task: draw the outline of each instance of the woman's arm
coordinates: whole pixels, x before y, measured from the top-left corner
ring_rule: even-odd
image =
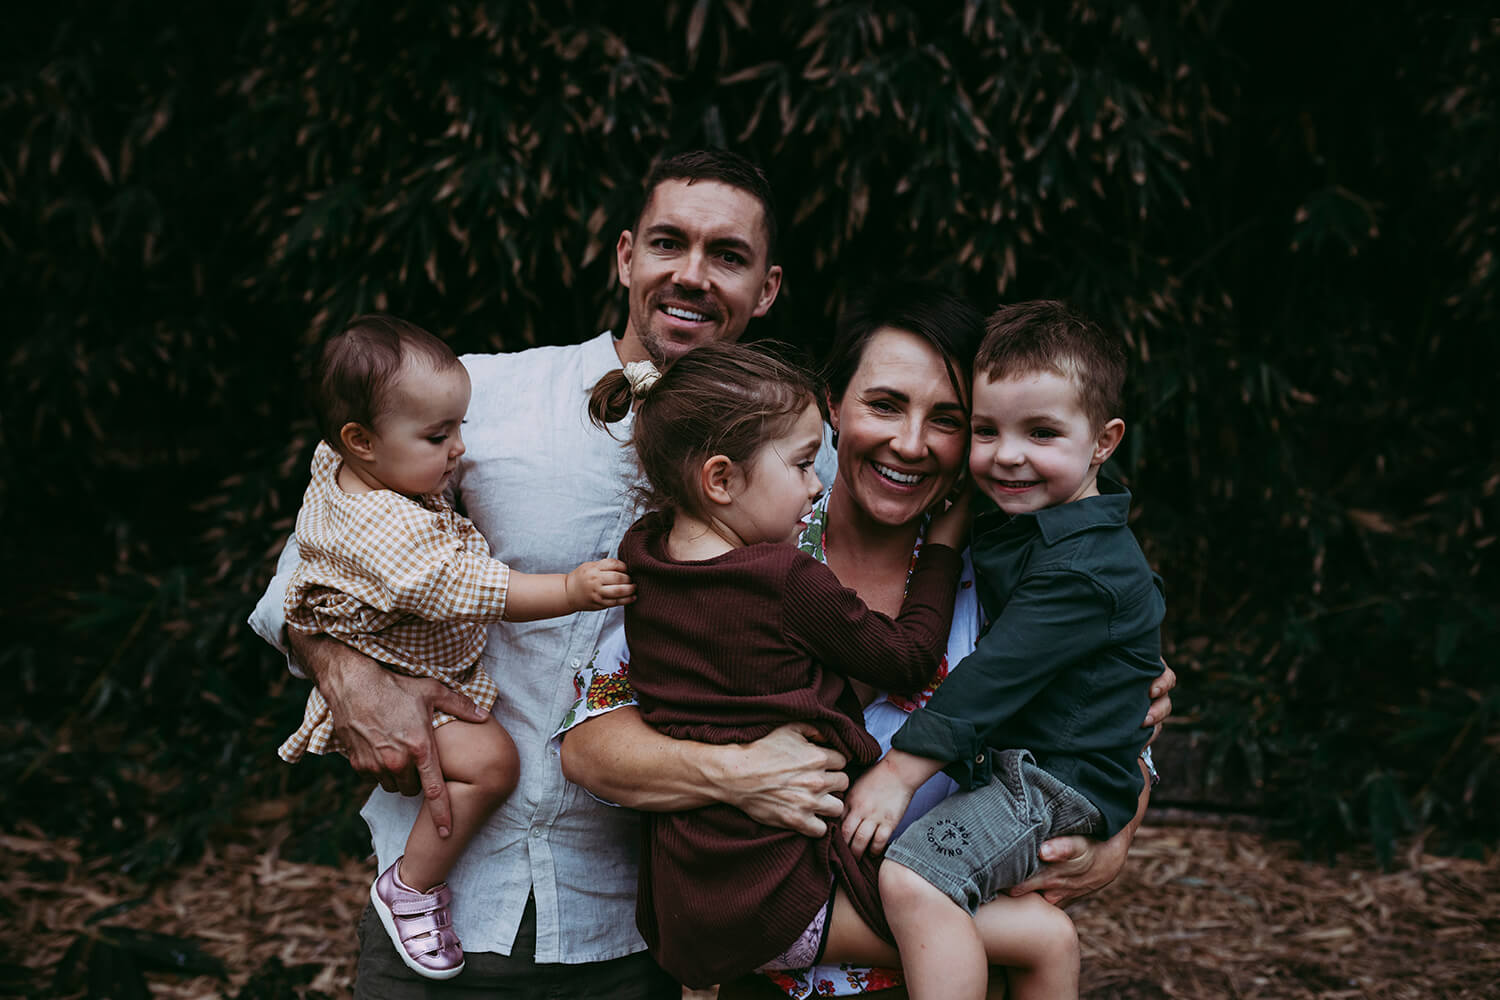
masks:
[[[817,729],[806,723],[787,723],[754,743],[717,745],[674,739],[653,729],[634,707],[624,707],[584,720],[568,730],[562,744],[562,767],[565,777],[600,798],[640,810],[670,812],[722,802],[740,809],[759,822],[816,837],[826,833],[825,817],[838,817],[843,803],[834,795],[848,787],[843,755],[810,742]]]
[[[1040,891],[1047,901],[1057,905],[1063,905],[1099,890],[1111,883],[1123,869],[1130,846],[1147,810],[1153,777],[1143,759],[1140,764],[1145,778],[1136,813],[1126,825],[1106,842],[1076,835],[1054,838],[1042,843],[1038,853],[1045,866],[1035,875],[1010,890],[1012,896]],[[1176,686],[1176,673],[1164,664],[1162,674],[1152,685],[1148,694],[1152,700],[1142,728],[1154,728],[1153,740],[1171,711],[1170,691]]]
[[[1047,901],[1056,905],[1063,905],[1104,888],[1118,876],[1123,867],[1136,831],[1144,817],[1149,800],[1150,782],[1144,762],[1140,763],[1145,779],[1136,813],[1126,825],[1106,842],[1079,835],[1057,837],[1044,842],[1037,853],[1045,865],[1036,875],[1009,890],[1009,895],[1016,896],[1039,891]]]

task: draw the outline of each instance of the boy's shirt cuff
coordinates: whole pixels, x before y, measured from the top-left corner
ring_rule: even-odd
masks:
[[[931,759],[947,762],[944,771],[965,791],[988,784],[993,774],[989,748],[974,725],[967,720],[948,717],[923,707],[912,713],[892,739],[892,748]]]

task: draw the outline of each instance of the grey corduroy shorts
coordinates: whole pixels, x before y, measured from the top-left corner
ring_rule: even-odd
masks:
[[[1060,835],[1094,833],[1103,821],[1100,812],[1085,796],[1038,767],[1029,751],[1014,749],[994,752],[993,779],[985,786],[950,796],[908,827],[886,852],[886,860],[909,867],[972,914],[981,904],[1027,879],[1039,869],[1038,849],[1043,841]]]

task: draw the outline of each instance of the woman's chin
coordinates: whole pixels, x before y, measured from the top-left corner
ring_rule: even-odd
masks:
[[[855,506],[875,523],[894,528],[913,524],[935,505],[941,494],[932,481],[925,481],[914,488],[893,483],[871,470],[866,470],[861,482],[851,492]]]

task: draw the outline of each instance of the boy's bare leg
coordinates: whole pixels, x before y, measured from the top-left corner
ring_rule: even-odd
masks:
[[[1000,896],[981,906],[972,920],[983,942],[988,962],[1006,967],[1012,1000],[1068,999],[1079,997],[1080,951],[1076,929],[1065,911],[1047,902],[1038,892],[1019,897]],[[948,902],[962,913],[962,909]]]
[[[870,930],[842,892],[834,894],[834,905],[828,915],[828,942],[823,949],[823,962],[828,963],[848,963],[854,966],[876,966],[882,969],[901,969],[901,958],[887,940]],[[992,1000],[1006,1000],[1005,977],[998,968],[988,991],[981,981],[980,996]],[[893,990],[880,990],[875,996],[901,1000],[919,995],[898,987]],[[967,913],[954,906],[972,928],[974,923]],[[886,909],[885,915],[886,923],[892,920],[892,910]],[[879,867],[882,871],[890,866],[887,862]],[[948,906],[953,906],[953,901],[948,901]]]
[[[880,886],[886,915],[899,944],[911,1000],[933,997],[981,999],[989,988],[989,970],[991,965],[1007,967],[1011,996],[1017,1000],[1077,997],[1079,956],[1076,932],[1068,916],[1035,895],[1017,898],[1001,896],[982,906],[974,917],[911,869],[887,860],[881,867]]]
[[[908,991],[913,1000],[942,997],[958,1000],[980,1000],[985,996],[989,975],[989,963],[975,919],[924,878],[903,865],[887,860],[880,867],[879,885],[886,918],[897,941]]]
[[[518,757],[512,739],[493,717],[484,723],[448,722],[433,731],[451,804],[452,828],[449,837],[439,837],[426,800],[413,826],[398,873],[402,882],[423,893],[445,880],[456,861],[488,816],[511,794],[518,780]]]

